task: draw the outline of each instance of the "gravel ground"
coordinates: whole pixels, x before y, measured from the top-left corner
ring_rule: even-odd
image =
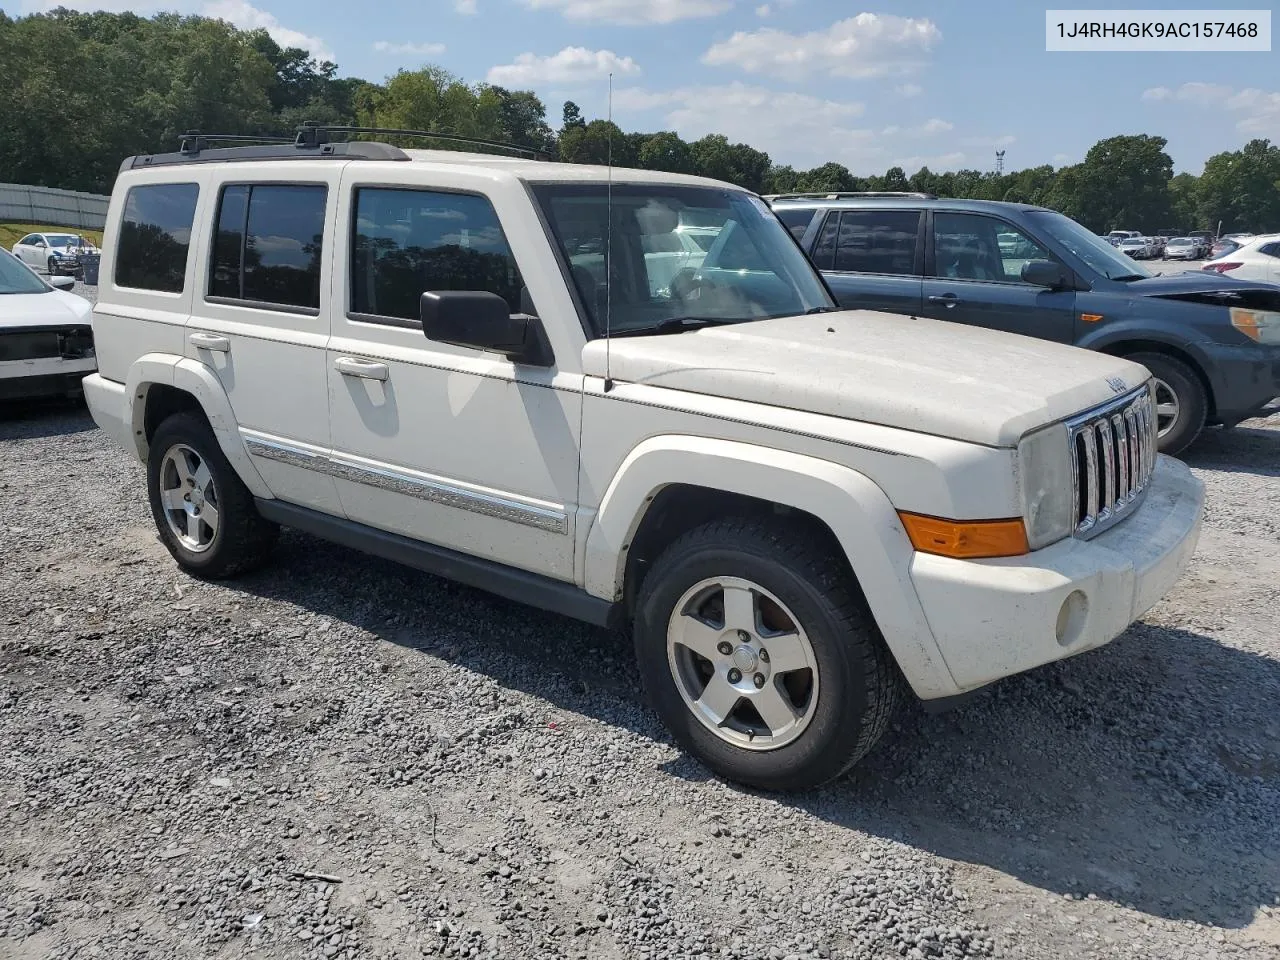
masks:
[[[234,584],[206,585],[180,574],[154,536],[141,468],[102,437],[80,407],[0,409],[0,958],[321,957],[687,958],[1280,958],[1280,417],[1206,437],[1189,459],[1209,488],[1207,524],[1193,569],[1165,601],[1109,648],[1000,683],[970,704],[942,716],[911,709],[851,778],[807,796],[772,798],[717,781],[676,751],[640,697],[628,645],[616,636],[287,532],[273,567]]]

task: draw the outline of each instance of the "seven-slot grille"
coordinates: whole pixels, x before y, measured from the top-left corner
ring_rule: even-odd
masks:
[[[1157,424],[1151,389],[1147,386],[1067,422],[1070,449],[1073,460],[1075,519],[1074,534],[1084,538],[1094,536],[1118,522],[1136,507],[1148,485],[1156,463]]]

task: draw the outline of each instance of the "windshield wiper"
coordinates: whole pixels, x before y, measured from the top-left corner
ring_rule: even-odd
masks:
[[[805,311],[805,315],[812,315],[833,312],[841,312],[842,308],[830,306],[818,306]]]
[[[656,335],[689,331],[713,326],[730,325],[763,318],[722,318],[687,316],[669,318],[651,326],[616,332],[612,336],[633,336]]]
[[[1109,278],[1115,281],[1122,282],[1128,282],[1145,279],[1149,278],[1140,274],[1133,273],[1131,274],[1121,274],[1123,275]]]

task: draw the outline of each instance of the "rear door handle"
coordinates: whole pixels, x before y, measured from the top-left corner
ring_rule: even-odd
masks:
[[[951,308],[962,302],[953,292],[941,295],[932,295],[927,298],[930,303],[943,303],[947,308]]]
[[[229,352],[232,344],[228,338],[216,335],[204,333],[194,333],[189,335],[189,343],[198,349],[207,350],[215,352]]]
[[[341,375],[373,380],[386,381],[390,378],[388,364],[358,359],[351,357],[339,357],[334,364],[335,368]]]

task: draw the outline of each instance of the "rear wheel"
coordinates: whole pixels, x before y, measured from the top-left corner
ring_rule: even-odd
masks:
[[[1202,381],[1188,365],[1179,359],[1158,353],[1141,352],[1127,355],[1127,359],[1145,365],[1155,378],[1158,434],[1158,448],[1161,453],[1177,456],[1193,443],[1205,426],[1208,410],[1208,396]]]
[[[640,672],[653,704],[679,744],[723,777],[768,790],[806,789],[838,777],[870,750],[885,730],[899,697],[898,671],[840,556],[773,524],[747,519],[728,519],[697,528],[675,542],[662,554],[642,584],[637,606],[635,640]]]
[[[252,496],[224,456],[210,427],[202,418],[190,413],[178,413],[163,421],[152,438],[148,460],[148,484],[151,509],[162,541],[180,566],[192,574],[207,579],[223,579],[245,573],[265,563],[278,536],[278,527],[259,516]]]

